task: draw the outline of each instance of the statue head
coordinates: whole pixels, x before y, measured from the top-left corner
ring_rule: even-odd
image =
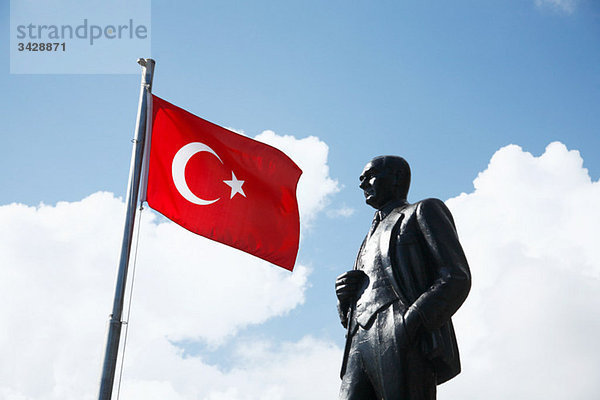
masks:
[[[359,187],[364,191],[366,203],[377,209],[379,209],[389,202],[395,200],[406,200],[410,184],[410,180],[411,174],[409,165],[403,157],[393,156],[380,156],[372,159],[365,167],[360,177],[360,183]]]

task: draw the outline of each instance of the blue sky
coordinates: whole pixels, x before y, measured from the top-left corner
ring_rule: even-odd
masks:
[[[307,281],[289,283],[290,277],[267,275],[276,282],[285,282],[302,291],[290,305],[238,323],[219,340],[201,329],[170,336],[192,359],[196,357],[225,371],[235,369],[239,343],[301,344],[307,336],[334,353],[342,347],[344,333],[337,320],[333,284],[336,276],[351,268],[358,248],[373,216],[357,186],[360,170],[374,155],[401,154],[412,164],[413,180],[409,201],[433,196],[445,200],[474,192],[473,180],[487,168],[494,154],[509,144],[516,144],[497,159],[528,163],[527,151],[538,161],[550,143],[560,141],[567,149],[548,155],[558,159],[553,171],[560,175],[562,161],[575,156],[566,150],[577,150],[592,185],[600,178],[600,111],[600,6],[593,0],[541,0],[425,2],[259,1],[188,1],[172,2],[152,0],[151,56],[157,61],[153,93],[206,119],[254,137],[267,130],[299,140],[314,136],[326,150],[323,162],[313,161],[323,180],[314,179],[306,193],[322,202],[306,212],[313,220],[304,227],[299,259]],[[74,204],[100,190],[124,197],[139,90],[139,75],[107,74],[9,74],[9,40],[0,42],[3,123],[0,153],[0,205],[19,203],[31,207],[63,201]],[[247,398],[229,390],[225,379],[221,389],[194,392],[200,398]],[[108,286],[100,315],[108,314],[115,266],[106,267]],[[8,1],[0,6],[0,19],[6,37],[9,33],[10,11]],[[41,398],[17,385],[3,392],[6,398],[24,392],[33,399]],[[58,272],[46,284],[68,280]],[[337,189],[324,190],[322,185],[327,177]],[[217,267],[195,259],[197,269]],[[558,187],[552,196],[567,196],[566,188]],[[247,388],[250,398],[269,398]],[[128,54],[132,62],[150,54]],[[497,188],[511,188],[510,181],[501,180]],[[4,225],[5,237],[10,236],[14,225]],[[191,393],[173,383],[174,393]],[[459,340],[468,326],[457,326]],[[295,398],[287,388],[281,398]],[[40,388],[52,388],[53,383],[39,383]],[[346,216],[335,216],[340,209],[348,210]],[[129,393],[141,394],[133,383]],[[517,192],[514,202],[527,195]],[[525,178],[534,167],[521,171]],[[314,143],[303,142],[308,152]]]

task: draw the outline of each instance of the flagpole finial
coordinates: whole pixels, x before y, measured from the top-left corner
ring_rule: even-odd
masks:
[[[142,86],[146,86],[150,92],[151,90],[152,82],[152,78],[155,64],[155,60],[151,58],[137,58],[137,62],[142,68]]]
[[[147,67],[149,63],[150,64],[155,64],[155,60],[150,58],[138,58],[137,61],[138,64],[143,67]]]

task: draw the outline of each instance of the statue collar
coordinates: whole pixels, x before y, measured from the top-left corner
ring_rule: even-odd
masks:
[[[394,209],[398,208],[403,207],[409,204],[406,200],[402,199],[400,200],[392,200],[387,203],[376,212],[376,216],[377,216],[379,221],[380,221],[386,218]]]

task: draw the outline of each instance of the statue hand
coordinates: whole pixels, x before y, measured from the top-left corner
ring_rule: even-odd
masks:
[[[344,327],[347,327],[348,319],[348,311],[351,304],[359,295],[363,288],[365,282],[368,278],[364,272],[359,270],[351,270],[339,276],[336,280],[335,286],[336,288],[336,293],[338,300],[338,310],[341,322]]]
[[[337,298],[340,303],[349,303],[357,298],[363,288],[364,284],[368,278],[364,272],[359,270],[352,270],[344,273],[337,278],[335,285]]]

